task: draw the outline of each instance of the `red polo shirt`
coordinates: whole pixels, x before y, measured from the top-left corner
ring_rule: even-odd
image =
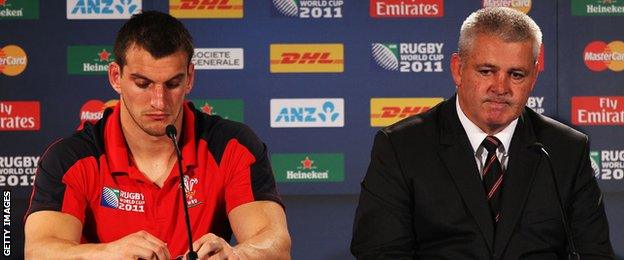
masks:
[[[173,168],[162,187],[158,187],[144,176],[133,163],[121,129],[119,117],[119,103],[112,111],[107,110],[103,118],[94,125],[87,125],[73,136],[54,143],[42,157],[35,181],[28,214],[42,210],[59,211],[73,215],[83,223],[83,243],[104,243],[114,241],[134,232],[144,230],[166,242],[173,257],[184,254],[188,246],[183,207],[179,186],[179,176],[177,163]],[[232,209],[242,204],[258,200],[271,200],[282,204],[275,188],[275,183],[265,146],[246,125],[201,113],[188,102],[184,108],[181,138],[182,165],[193,236],[193,241],[210,232],[229,240],[232,233],[227,216]]]

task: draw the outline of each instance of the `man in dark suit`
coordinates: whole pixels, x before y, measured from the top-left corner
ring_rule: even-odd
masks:
[[[505,8],[486,8],[471,14],[464,22],[460,31],[459,50],[451,59],[451,72],[457,88],[456,95],[425,113],[411,117],[379,131],[375,138],[369,169],[362,183],[359,205],[356,211],[351,251],[359,259],[563,259],[572,251],[579,252],[581,259],[613,259],[613,250],[609,240],[608,226],[599,189],[590,165],[588,140],[587,136],[549,118],[537,114],[525,106],[538,74],[537,59],[541,42],[541,31],[532,19],[520,12]],[[560,213],[560,200],[566,213]]]

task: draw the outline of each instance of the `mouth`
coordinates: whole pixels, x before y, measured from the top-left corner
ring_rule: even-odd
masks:
[[[154,121],[162,121],[166,120],[169,116],[169,114],[159,113],[147,113],[149,114],[145,114],[145,116]]]
[[[510,102],[503,100],[485,100],[485,102],[483,102],[492,108],[498,109],[502,109],[511,105]]]

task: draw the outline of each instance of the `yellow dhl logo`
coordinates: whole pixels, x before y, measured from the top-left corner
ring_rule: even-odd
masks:
[[[343,44],[272,44],[270,47],[270,71],[273,73],[294,73],[301,72],[305,73],[324,72],[344,72],[344,49]]]
[[[243,0],[170,0],[169,6],[171,15],[178,18],[243,18]]]
[[[403,119],[410,116],[428,111],[432,107],[445,99],[442,98],[371,98],[371,112],[370,116],[371,120],[371,126],[376,127],[382,127],[390,125]]]

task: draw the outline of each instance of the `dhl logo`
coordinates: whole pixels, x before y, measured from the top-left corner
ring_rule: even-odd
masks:
[[[273,73],[294,73],[301,72],[305,73],[324,72],[344,72],[344,49],[343,44],[272,44],[270,47],[270,71]]]
[[[169,6],[171,15],[178,18],[243,18],[243,0],[170,0],[170,4]]]
[[[430,106],[407,106],[403,107],[395,106],[390,106],[386,107],[382,107],[382,114],[371,114],[371,118],[403,118],[423,112],[429,110]]]
[[[330,52],[315,52],[313,53],[308,52],[304,53],[284,53],[281,55],[282,59],[274,64],[314,64],[316,63],[323,64],[331,64],[333,63],[342,64],[344,60],[333,60],[329,58],[331,54]],[[272,65],[274,63],[272,60]]]
[[[410,116],[428,111],[432,107],[441,102],[444,98],[371,98],[371,112],[370,116],[371,120],[371,126],[376,127],[384,127],[392,124]]]

